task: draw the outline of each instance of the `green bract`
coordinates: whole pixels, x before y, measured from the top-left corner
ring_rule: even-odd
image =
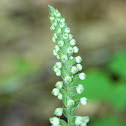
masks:
[[[58,97],[58,99],[63,101],[64,105],[64,107],[62,108],[57,108],[54,113],[56,116],[60,116],[63,114],[66,116],[68,121],[66,122],[56,117],[50,118],[50,123],[54,126],[86,126],[89,120],[89,119],[86,115],[86,117],[77,116],[75,113],[75,110],[77,106],[78,106],[80,102],[82,105],[86,105],[87,103],[87,98],[83,97],[78,98],[77,96],[83,92],[85,90],[84,89],[83,85],[79,84],[73,84],[79,79],[84,80],[86,76],[86,74],[84,73],[77,73],[82,70],[82,65],[80,64],[82,60],[83,59],[79,56],[73,57],[72,54],[74,53],[78,53],[79,49],[76,45],[76,41],[70,33],[70,29],[65,22],[65,19],[61,17],[61,16],[60,12],[49,5],[50,13],[50,20],[52,24],[51,28],[50,29],[54,31],[52,41],[57,43],[54,48],[53,53],[60,61],[61,62],[57,62],[53,68],[53,69],[57,76],[62,76],[60,77],[64,80],[62,81],[58,81],[55,86],[57,87],[53,89],[52,92],[53,95]]]

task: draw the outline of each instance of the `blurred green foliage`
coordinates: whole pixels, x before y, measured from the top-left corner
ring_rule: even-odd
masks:
[[[14,92],[19,90],[21,87],[23,83],[22,81],[21,83],[21,78],[25,77],[25,76],[29,75],[34,72],[35,68],[36,69],[34,65],[29,61],[23,58],[19,57],[17,59],[17,56],[14,60],[13,58],[12,64],[11,64],[13,69],[12,69],[11,73],[4,77],[3,78],[2,82],[1,80],[0,89],[0,94],[7,94],[14,93]]]
[[[89,100],[94,100],[98,102],[107,102],[107,103],[111,108],[113,112],[114,110],[118,112],[125,110],[126,104],[126,65],[126,53],[124,52],[118,52],[113,56],[107,66],[108,67],[106,67],[102,69],[91,69],[86,72],[87,76],[86,80],[84,81],[79,80],[77,83],[83,83],[85,90],[81,96],[86,96]],[[108,113],[107,118],[103,115],[102,119],[98,119],[90,126],[113,126],[111,125],[120,126],[125,126],[119,122],[118,118],[110,117],[110,114],[112,113]],[[114,112],[113,115],[114,117]],[[115,115],[118,116],[120,115]]]

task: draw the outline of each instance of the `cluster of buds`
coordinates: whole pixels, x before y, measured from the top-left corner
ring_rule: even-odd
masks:
[[[52,40],[55,44],[56,43],[58,44],[54,46],[53,53],[57,58],[58,59],[62,61],[56,63],[53,68],[53,69],[56,74],[56,76],[62,76],[60,77],[64,80],[62,81],[58,81],[55,86],[56,86],[52,91],[52,93],[53,95],[58,97],[58,99],[63,100],[65,107],[61,108],[56,108],[55,112],[54,110],[54,115],[59,116],[61,116],[63,113],[68,119],[68,123],[57,117],[54,117],[50,118],[50,122],[52,125],[53,126],[69,126],[73,125],[80,126],[86,126],[87,122],[88,124],[89,119],[88,117],[84,117],[76,116],[75,113],[75,109],[79,104],[80,102],[82,105],[86,105],[87,103],[87,98],[83,97],[79,98],[77,97],[78,95],[83,93],[84,91],[84,86],[81,84],[76,84],[75,86],[75,83],[78,79],[83,80],[85,79],[86,75],[85,73],[78,73],[82,70],[82,66],[80,63],[82,62],[82,58],[80,56],[72,57],[73,53],[78,53],[79,49],[76,45],[76,40],[74,39],[72,34],[70,34],[70,29],[65,22],[65,19],[61,17],[61,16],[60,12],[49,5],[50,13],[51,14],[50,19],[52,25],[50,29],[54,32]]]

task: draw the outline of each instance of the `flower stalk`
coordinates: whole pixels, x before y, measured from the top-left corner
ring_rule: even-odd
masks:
[[[54,48],[53,53],[57,58],[58,59],[62,61],[56,63],[53,68],[53,69],[57,76],[62,76],[60,77],[64,80],[62,81],[58,81],[55,86],[57,87],[53,89],[52,92],[53,95],[58,97],[58,99],[63,101],[64,105],[64,107],[62,108],[56,108],[56,111],[55,109],[54,114],[57,116],[61,116],[63,113],[67,119],[67,123],[63,120],[58,118],[59,117],[54,117],[50,118],[50,122],[52,125],[53,126],[86,126],[89,121],[89,120],[88,116],[83,117],[75,115],[75,111],[79,104],[86,105],[87,103],[87,98],[83,97],[80,97],[80,95],[84,90],[84,88],[82,84],[76,84],[77,80],[84,80],[86,76],[86,74],[82,72],[83,73],[79,73],[82,69],[82,65],[80,64],[82,60],[83,59],[79,56],[73,57],[73,53],[78,53],[79,49],[76,45],[76,41],[70,33],[70,29],[65,22],[65,19],[61,17],[61,16],[60,12],[56,9],[49,5],[50,13],[50,20],[52,24],[51,28],[50,29],[54,32],[52,40],[55,43],[57,43]]]

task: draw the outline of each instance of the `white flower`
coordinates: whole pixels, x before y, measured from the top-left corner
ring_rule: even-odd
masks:
[[[67,84],[68,83],[72,81],[72,78],[70,76],[66,76],[64,80]]]
[[[55,20],[56,19],[52,16],[50,16],[50,20],[51,22]]]
[[[62,61],[64,62],[68,60],[68,59],[67,55],[62,55],[61,58]]]
[[[54,114],[57,116],[61,116],[63,113],[63,108],[56,108]]]
[[[50,117],[50,123],[54,125],[55,126],[59,126],[60,120],[60,119],[56,117],[52,117],[51,119]]]
[[[76,40],[74,39],[73,38],[70,42],[70,43],[73,47],[76,43]]]
[[[83,80],[85,79],[86,75],[85,73],[80,73],[79,76],[80,79]]]
[[[65,30],[66,33],[70,33],[70,28],[66,27]]]
[[[64,28],[65,27],[65,23],[60,23],[60,28]]]
[[[63,18],[61,18],[60,21],[61,23],[65,23],[65,19]]]
[[[83,120],[81,116],[76,116],[75,123],[77,125],[81,125]]]
[[[69,34],[69,40],[72,40],[73,36],[74,35]]]
[[[67,33],[65,33],[64,35],[63,33],[63,38],[65,39],[69,39],[67,38],[69,37]]]
[[[59,47],[62,47],[64,45],[64,41],[61,40],[59,41],[58,42]]]
[[[52,90],[52,94],[55,96],[58,96],[59,92],[59,89],[55,88]]]
[[[54,48],[54,49],[57,53],[60,49],[58,45],[57,44]]]
[[[70,107],[74,106],[74,104],[75,104],[73,100],[68,100],[67,102],[67,106]]]
[[[83,85],[79,84],[76,89],[77,93],[80,94],[84,91],[84,89]]]
[[[73,49],[74,53],[78,53],[79,49],[77,46],[74,46]]]
[[[61,76],[61,71],[60,70],[56,72],[57,77],[58,76]]]
[[[61,89],[63,86],[63,81],[59,81],[56,83],[56,87],[59,89]]]
[[[82,59],[80,56],[76,56],[78,57],[75,57],[75,60],[77,63],[81,63]]]
[[[70,56],[69,58],[70,60],[74,59],[73,56]]]
[[[87,99],[88,98],[84,97],[80,99],[80,101],[82,105],[86,105],[87,103]]]
[[[77,73],[78,72],[78,68],[76,66],[72,66],[71,71],[73,74]]]
[[[80,64],[78,64],[76,65],[79,71],[83,70],[82,69],[82,65]]]
[[[57,55],[57,54],[55,50],[53,50],[53,53],[56,57]]]
[[[62,32],[60,27],[59,29],[58,27],[57,32],[59,34]]]
[[[63,96],[60,92],[58,95],[58,99],[61,100],[63,99]]]
[[[67,53],[73,53],[73,49],[74,48],[70,47],[67,49]]]

